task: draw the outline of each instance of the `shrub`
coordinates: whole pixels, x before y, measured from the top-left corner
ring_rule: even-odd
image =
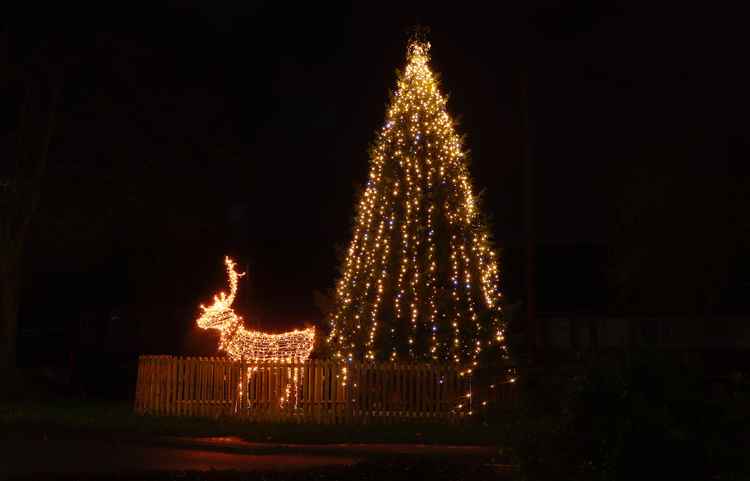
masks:
[[[712,379],[704,372],[664,354],[639,353],[628,358],[598,359],[583,367],[569,372],[559,368],[530,372],[521,377],[522,401],[512,429],[515,452],[525,477],[537,481],[548,479],[572,479],[613,480],[661,477],[691,479],[708,479],[713,476],[732,477],[744,469],[742,447],[748,440],[747,394],[737,385],[718,396],[712,393]]]

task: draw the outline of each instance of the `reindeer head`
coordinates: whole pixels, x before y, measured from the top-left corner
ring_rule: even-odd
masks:
[[[208,307],[201,305],[202,314],[196,321],[198,326],[203,329],[217,329],[223,331],[242,320],[234,312],[231,306],[235,298],[238,285],[238,278],[246,274],[236,272],[234,261],[226,256],[225,261],[229,282],[230,292],[228,297],[223,291],[213,297],[214,303]]]

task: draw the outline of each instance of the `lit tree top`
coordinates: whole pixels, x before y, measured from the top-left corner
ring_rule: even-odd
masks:
[[[494,344],[504,350],[496,256],[490,244],[488,231],[481,218],[473,190],[461,140],[446,109],[446,100],[429,65],[429,43],[414,39],[408,46],[406,68],[400,76],[384,122],[371,153],[369,177],[358,204],[351,243],[345,257],[336,291],[336,307],[329,319],[331,330],[327,340],[335,357],[353,360],[398,359],[450,360],[471,367],[476,366],[481,351]]]

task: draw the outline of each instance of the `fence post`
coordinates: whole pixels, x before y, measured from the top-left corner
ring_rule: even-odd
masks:
[[[163,399],[163,356],[159,356],[155,359],[156,389],[156,400],[155,413],[158,415],[162,415]]]
[[[156,374],[156,357],[152,356],[149,356],[147,364],[148,372],[148,382],[147,386],[148,390],[147,403],[147,413],[154,414],[156,406],[157,379]]]
[[[142,361],[139,355],[138,363],[134,401],[133,408],[136,414],[141,414],[140,406],[141,390],[141,384],[143,379],[142,376]]]
[[[177,378],[177,356],[170,356],[169,360],[170,370],[170,410],[169,414],[173,416],[177,415],[177,391],[178,387]]]
[[[341,371],[346,370],[346,383],[344,386],[343,398],[344,404],[344,415],[346,420],[346,424],[352,423],[352,418],[354,414],[354,407],[352,404],[352,386],[354,383],[353,373],[351,367],[351,365],[347,366],[345,360]]]
[[[240,395],[238,396],[239,400],[239,412],[242,417],[245,413],[246,415],[247,401],[246,403],[247,398],[248,382],[247,370],[245,365],[244,356],[240,359]]]

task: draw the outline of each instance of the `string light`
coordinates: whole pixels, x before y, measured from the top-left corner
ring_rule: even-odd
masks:
[[[480,217],[477,198],[474,193],[461,140],[446,109],[446,100],[429,65],[429,43],[415,39],[408,45],[406,66],[397,82],[397,87],[372,151],[368,179],[357,206],[352,238],[344,259],[342,273],[335,290],[336,307],[329,319],[331,328],[327,341],[335,358],[342,361],[387,359],[393,362],[402,357],[412,360],[448,361],[460,366],[460,376],[470,375],[477,366],[480,352],[494,345],[505,356],[504,327],[501,317],[498,264],[487,230]]]
[[[314,345],[315,333],[314,327],[277,334],[270,334],[258,331],[245,329],[242,322],[242,317],[237,315],[231,306],[234,301],[238,287],[240,277],[246,274],[236,272],[234,261],[227,256],[225,260],[230,290],[229,295],[221,292],[213,298],[213,304],[208,307],[201,305],[202,314],[196,321],[198,326],[203,329],[217,329],[220,333],[219,349],[225,351],[229,357],[235,360],[243,360],[255,363],[266,362],[303,363],[308,359]]]
[[[214,296],[212,306],[199,305],[202,313],[196,322],[201,329],[217,329],[220,333],[219,348],[227,353],[229,357],[237,361],[245,361],[256,364],[265,362],[276,363],[304,363],[309,357],[314,346],[315,332],[314,327],[277,334],[270,334],[244,328],[241,317],[236,314],[232,307],[239,284],[239,278],[246,274],[236,272],[234,261],[227,256],[224,260],[229,281],[229,296],[222,292]],[[297,387],[301,375],[299,368],[289,368],[288,373],[289,380],[279,401],[280,407],[284,407],[294,398],[296,406]],[[245,387],[240,383],[238,387],[238,399],[241,399]],[[248,366],[248,376],[257,370],[257,366]]]

